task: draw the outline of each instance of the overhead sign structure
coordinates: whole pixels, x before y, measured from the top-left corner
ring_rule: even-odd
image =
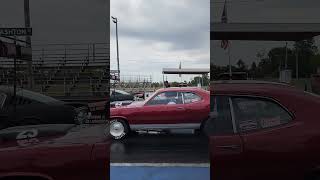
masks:
[[[32,34],[32,28],[0,28],[0,36],[31,36]]]
[[[163,72],[161,73],[166,74],[206,74],[210,73],[210,69],[208,68],[183,68],[185,69],[177,68],[163,68]]]
[[[216,23],[212,22],[210,27],[211,31],[210,40],[248,40],[261,41],[259,40],[266,41],[296,41],[313,38],[320,35],[320,23]]]

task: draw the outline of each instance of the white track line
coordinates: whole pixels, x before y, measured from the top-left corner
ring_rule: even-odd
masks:
[[[210,164],[208,163],[110,163],[110,166],[118,167],[122,166],[123,167],[198,167],[209,168],[210,166]]]

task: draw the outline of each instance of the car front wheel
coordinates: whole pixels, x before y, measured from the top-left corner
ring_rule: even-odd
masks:
[[[116,140],[123,139],[129,132],[129,128],[127,124],[124,120],[120,119],[113,119],[112,121],[111,119],[110,126],[110,135],[111,135],[113,139],[118,139]]]

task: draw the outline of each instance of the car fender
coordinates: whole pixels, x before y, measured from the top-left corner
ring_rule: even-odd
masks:
[[[117,119],[118,118],[123,119],[127,121],[127,118],[125,116],[117,115],[115,116],[110,116],[110,119]]]

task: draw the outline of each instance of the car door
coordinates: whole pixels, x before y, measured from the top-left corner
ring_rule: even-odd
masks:
[[[185,109],[183,105],[181,93],[180,93],[176,91],[168,91],[166,92],[161,92],[155,95],[147,102],[145,104],[142,109],[141,114],[139,119],[141,119],[149,124],[161,124],[159,125],[167,124],[167,125],[171,124],[175,124],[179,123],[183,120]]]
[[[188,123],[196,123],[200,125],[202,121],[206,120],[208,118],[209,112],[209,104],[206,104],[204,98],[200,95],[194,92],[183,92],[184,107],[186,111],[185,112],[185,121]]]
[[[232,103],[237,127],[244,144],[243,155],[245,164],[243,164],[241,177],[244,179],[271,179],[275,178],[280,179],[303,179],[304,174],[307,170],[302,167],[308,155],[304,154],[307,142],[299,134],[301,123],[295,122],[291,113],[286,110],[282,105],[271,99],[259,97],[232,97]]]
[[[171,103],[170,99],[169,102],[166,107],[166,110],[167,116],[165,120],[165,123],[168,124],[181,124],[176,127],[178,128],[188,128],[188,123],[190,123],[190,121],[188,121],[189,117],[190,114],[187,113],[187,109],[186,104],[184,104],[182,96],[184,95],[180,92],[176,91],[171,91],[173,92],[167,92],[167,94],[170,93],[174,94],[173,95],[174,103]]]
[[[241,168],[243,161],[243,145],[242,140],[240,136],[237,132],[234,120],[233,115],[232,107],[230,103],[231,102],[229,98],[225,96],[211,96],[210,118],[206,122],[204,128],[205,133],[209,136],[210,163],[210,167],[211,179],[219,179],[228,180],[239,179],[239,175],[241,172]]]

